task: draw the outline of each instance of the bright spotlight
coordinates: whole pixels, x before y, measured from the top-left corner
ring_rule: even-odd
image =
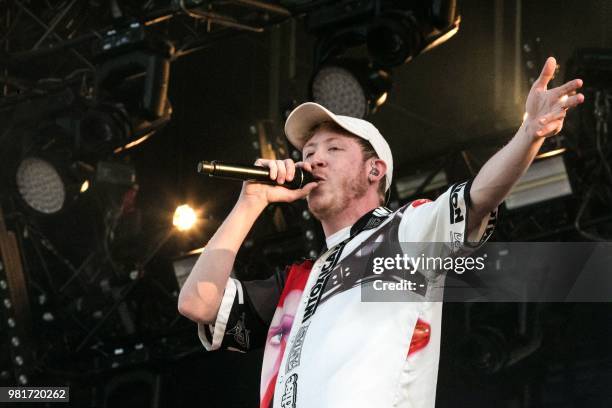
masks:
[[[188,205],[184,204],[177,207],[174,214],[173,219],[173,225],[180,231],[186,231],[192,228],[195,224],[197,220],[197,216],[194,210]]]
[[[386,101],[388,96],[388,92],[384,92],[376,101],[376,106],[380,106],[384,104]]]

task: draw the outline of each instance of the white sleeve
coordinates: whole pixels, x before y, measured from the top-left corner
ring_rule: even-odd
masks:
[[[245,352],[265,345],[268,330],[285,281],[286,271],[273,273],[268,279],[249,281],[242,281],[232,278],[228,279],[217,315],[214,324],[198,324],[198,336],[205,349],[209,351],[221,349]]]
[[[415,200],[403,209],[403,213],[398,232],[399,242],[433,243],[444,243],[448,245],[451,253],[456,253],[461,250],[473,250],[483,244],[492,234],[496,219],[497,210],[492,212],[482,220],[480,225],[467,237],[468,214],[467,210],[470,204],[470,182],[456,183],[434,201],[426,200]]]
[[[229,318],[236,299],[239,304],[243,304],[242,287],[241,282],[233,278],[229,278],[226,284],[225,290],[214,325],[198,323],[198,337],[207,351],[211,351],[219,349],[225,336]]]

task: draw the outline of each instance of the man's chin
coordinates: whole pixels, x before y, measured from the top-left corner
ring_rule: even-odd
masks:
[[[315,215],[315,216],[322,211],[325,207],[325,201],[323,196],[324,195],[317,191],[313,191],[308,195],[307,200],[309,211]]]
[[[320,220],[332,212],[332,201],[329,196],[321,192],[314,190],[316,191],[311,192],[307,198],[308,207],[310,212],[318,219]]]

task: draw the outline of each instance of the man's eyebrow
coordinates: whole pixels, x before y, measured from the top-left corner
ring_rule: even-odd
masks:
[[[341,140],[340,136],[332,135],[322,141],[323,143],[335,140]],[[303,146],[302,150],[304,150],[310,147],[316,147],[318,143],[314,142],[310,142],[310,141]]]
[[[314,147],[318,144],[317,143],[311,142],[310,141],[308,142],[304,145],[302,149],[304,150],[309,147]]]

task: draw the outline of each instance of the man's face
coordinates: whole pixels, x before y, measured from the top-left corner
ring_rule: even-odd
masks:
[[[355,200],[364,196],[368,187],[368,173],[363,157],[362,148],[355,139],[327,129],[323,128],[315,132],[303,148],[303,160],[311,164],[314,177],[322,179],[317,187],[308,195],[307,199],[310,210],[320,221],[343,211]]]

